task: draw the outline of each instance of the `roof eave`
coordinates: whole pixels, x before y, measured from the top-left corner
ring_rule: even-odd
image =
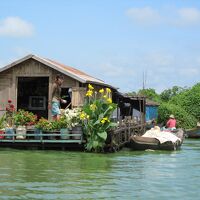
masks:
[[[2,72],[16,65],[22,63],[20,62],[24,62],[24,61],[34,57],[34,55],[30,54],[26,56],[11,63],[2,68],[0,68],[0,72]]]
[[[86,83],[90,84],[88,83],[99,85],[106,87],[108,87],[115,90],[119,89],[117,88],[116,88],[108,84],[99,82],[91,81],[87,80]]]

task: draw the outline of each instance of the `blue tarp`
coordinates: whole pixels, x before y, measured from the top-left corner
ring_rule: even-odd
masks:
[[[151,119],[156,119],[158,115],[158,107],[156,106],[146,106],[146,121],[153,120]]]

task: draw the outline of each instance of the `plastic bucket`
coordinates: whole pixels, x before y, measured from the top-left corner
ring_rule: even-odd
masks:
[[[5,134],[5,131],[4,130],[0,130],[0,134]],[[0,135],[0,139],[4,139],[5,136],[4,135]]]
[[[63,134],[69,134],[70,133],[68,128],[62,128],[61,130],[60,128],[61,139],[68,139],[71,137]]]
[[[16,133],[16,139],[25,139],[26,137],[26,127],[24,126],[19,126],[18,128],[17,126]]]

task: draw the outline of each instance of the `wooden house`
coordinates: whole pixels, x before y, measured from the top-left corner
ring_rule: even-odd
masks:
[[[48,109],[48,102],[51,97],[52,84],[54,83],[55,78],[57,74],[62,74],[64,77],[64,81],[62,87],[62,96],[68,101],[68,106],[73,107],[77,107],[82,105],[84,101],[84,98],[87,86],[90,83],[94,85],[96,89],[103,87],[108,87],[113,90],[117,90],[115,88],[107,84],[103,81],[99,79],[93,77],[77,69],[64,65],[52,60],[38,56],[34,55],[28,55],[0,69],[0,104],[5,104],[10,98],[17,109],[24,109],[32,112],[42,117],[51,118],[51,113]],[[66,107],[66,105],[62,105],[60,106]]]
[[[116,88],[112,86],[107,84],[103,81],[99,79],[93,77],[75,68],[64,65],[52,60],[38,56],[34,55],[28,55],[0,69],[0,106],[8,101],[10,98],[17,109],[22,109],[30,111],[36,114],[40,117],[51,118],[51,113],[48,109],[48,101],[50,101],[52,90],[52,85],[54,81],[57,74],[62,74],[64,77],[64,81],[62,87],[62,95],[67,101],[67,105],[61,105],[62,109],[68,106],[71,108],[82,106],[84,102],[84,99],[88,84],[92,84],[96,90],[107,87],[111,89],[113,94],[112,98],[114,102],[118,104],[118,109],[117,109],[115,118],[122,119],[126,116],[134,115],[134,109],[140,113],[139,119],[143,123],[145,119],[145,97],[131,97],[125,96],[118,92]],[[0,116],[5,111],[0,109]]]

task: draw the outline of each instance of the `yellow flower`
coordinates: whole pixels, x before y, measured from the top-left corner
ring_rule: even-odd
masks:
[[[84,120],[86,117],[86,115],[83,111],[80,115],[80,119]]]
[[[88,96],[89,97],[93,95],[93,91],[92,90],[88,90],[86,94],[86,96]]]
[[[107,97],[107,95],[105,95],[102,97],[106,99]]]
[[[89,117],[91,116],[87,115],[87,119],[91,118]]]
[[[94,88],[90,83],[88,86],[89,90],[93,90]]]
[[[108,93],[112,93],[111,92],[110,88],[106,88],[106,90]]]
[[[91,110],[94,111],[96,110],[97,106],[95,104],[91,104],[90,107]]]
[[[104,89],[103,88],[99,90],[99,93],[102,93],[100,94],[104,93]]]
[[[103,125],[106,121],[109,122],[111,121],[106,117],[102,119],[101,122]]]
[[[110,98],[108,98],[107,101],[108,103],[112,103],[112,99]]]
[[[105,119],[102,119],[101,122],[103,125],[105,123]]]

